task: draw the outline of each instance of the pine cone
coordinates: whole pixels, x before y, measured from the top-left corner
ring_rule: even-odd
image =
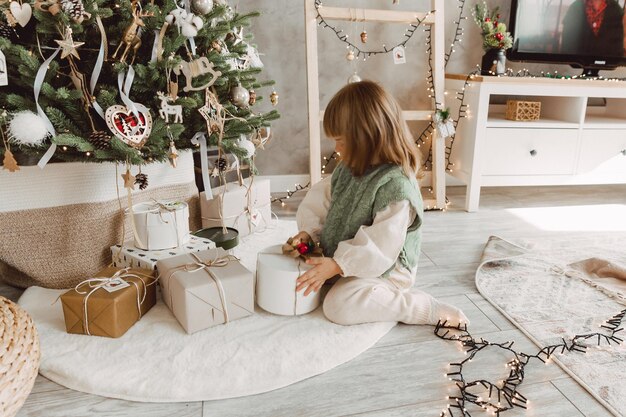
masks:
[[[7,24],[3,22],[0,22],[0,37],[4,37],[9,39],[13,38],[13,37],[15,33],[13,29]]]
[[[135,184],[138,184],[140,190],[143,190],[148,187],[148,177],[146,174],[139,172],[141,173],[136,174],[135,177]]]
[[[110,148],[110,142],[111,138],[110,134],[106,131],[95,131],[90,134],[88,139],[90,143],[92,143],[96,149],[102,150]]]
[[[218,158],[216,162],[216,166],[217,166],[220,172],[224,172],[227,168],[228,167],[228,163],[226,159],[224,158]]]
[[[61,4],[64,12],[73,20],[78,23],[82,23],[83,20],[90,17],[90,14],[86,12],[83,4],[81,0],[62,0]]]

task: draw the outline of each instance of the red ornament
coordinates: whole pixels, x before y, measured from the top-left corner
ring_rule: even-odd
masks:
[[[310,251],[309,246],[305,243],[299,243],[296,247],[296,248],[300,254],[305,254],[309,252]]]
[[[491,20],[491,18],[490,17],[486,17],[485,20],[485,22],[490,22]]]
[[[502,33],[497,33],[496,32],[495,37],[498,41],[502,41],[504,37]]]

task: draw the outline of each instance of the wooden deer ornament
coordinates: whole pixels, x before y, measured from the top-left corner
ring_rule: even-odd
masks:
[[[133,51],[133,55],[131,61],[131,66],[134,62],[136,54],[142,43],[139,35],[141,27],[146,26],[142,19],[144,17],[148,17],[153,16],[153,13],[143,13],[141,7],[141,6],[137,0],[132,0],[133,20],[129,26],[125,30],[121,41],[112,57],[115,59],[121,47],[124,45],[125,47],[119,60],[124,63],[131,48]]]
[[[169,123],[169,115],[173,115],[174,119],[173,123],[183,123],[182,105],[173,105],[168,103],[172,98],[160,91],[156,93],[158,97],[161,101],[161,107],[159,111],[159,116],[164,119],[166,123]]]

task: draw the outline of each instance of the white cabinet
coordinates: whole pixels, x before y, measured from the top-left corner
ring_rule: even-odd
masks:
[[[448,74],[446,78],[446,90],[451,93],[464,91],[468,117],[461,119],[450,155],[451,174],[467,185],[466,211],[474,211],[478,209],[481,186],[510,186],[626,183],[626,82],[514,77],[474,77],[467,86],[464,76]],[[504,111],[507,98],[541,102],[541,118],[535,121],[513,121],[505,119]]]

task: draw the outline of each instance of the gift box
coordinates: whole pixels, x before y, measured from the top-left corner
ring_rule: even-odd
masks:
[[[237,229],[241,238],[256,231],[264,230],[271,221],[271,208],[270,185],[269,179],[260,179],[255,177],[245,179],[241,187],[238,182],[228,183],[212,190],[213,198],[208,200],[205,192],[200,193],[202,228],[215,227],[222,227],[222,218],[225,226]]]
[[[211,327],[251,315],[254,311],[254,283],[253,274],[248,270],[233,256],[229,255],[221,248],[191,253],[157,261],[157,265],[160,275],[160,282],[163,299],[186,332],[190,334]]]
[[[257,285],[256,290],[257,304],[266,311],[279,315],[300,315],[309,313],[318,307],[321,301],[320,292],[312,292],[304,297],[304,290],[296,292],[296,279],[312,267],[306,264],[302,258],[294,258],[283,254],[281,245],[276,245],[265,249],[258,254],[257,261]]]
[[[186,253],[200,251],[215,248],[215,243],[208,239],[190,235],[190,239],[185,245],[171,249],[148,251],[134,247],[132,241],[126,242],[123,246],[115,245],[110,247],[112,255],[113,266],[118,267],[128,267],[143,268],[152,270],[156,269],[157,261]]]
[[[132,206],[132,211],[134,234],[134,246],[141,249],[148,250],[159,250],[179,247],[187,243],[190,239],[189,226],[189,212],[187,203],[183,202],[161,202],[155,201],[151,202],[140,203]]]
[[[116,338],[120,337],[156,304],[156,280],[152,270],[108,267],[78,285],[60,296],[67,333],[92,335]]]

